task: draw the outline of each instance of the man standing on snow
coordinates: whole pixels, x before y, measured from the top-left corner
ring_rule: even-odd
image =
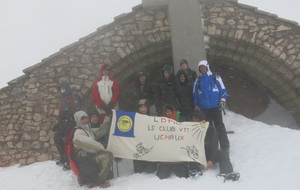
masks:
[[[125,105],[123,109],[127,111],[134,112],[137,110],[137,106],[139,102],[140,99],[146,99],[149,106],[150,107],[154,104],[153,97],[153,92],[149,79],[149,73],[145,70],[139,70],[137,74],[136,81],[124,89],[122,97],[123,99],[122,103]]]
[[[63,169],[65,170],[69,170],[68,160],[65,154],[64,149],[65,142],[64,141],[65,137],[68,135],[72,128],[76,126],[73,116],[75,112],[80,110],[81,109],[81,105],[80,98],[77,93],[73,91],[70,87],[69,83],[65,80],[67,79],[61,78],[63,79],[60,79],[58,84],[59,90],[61,93],[61,99],[59,107],[59,114],[58,123],[54,126],[53,131],[55,132],[54,137],[54,143],[58,151],[60,156],[60,160],[58,160],[56,164],[59,165],[63,165]]]
[[[178,79],[180,86],[181,95],[180,108],[180,121],[182,122],[187,121],[191,121],[192,119],[192,114],[194,110],[193,97],[193,86],[189,80],[189,78],[188,73],[181,69],[177,72],[176,78]]]
[[[117,80],[113,79],[110,75],[110,66],[107,64],[103,64],[100,70],[100,79],[94,82],[93,87],[93,99],[97,109],[99,113],[99,120],[100,124],[102,124],[106,116],[110,116],[111,114],[111,110],[114,109],[118,109],[119,90],[119,86]]]
[[[203,110],[205,114],[208,121],[214,125],[217,131],[218,137],[222,151],[229,151],[229,142],[225,126],[223,122],[222,115],[222,111],[225,107],[227,96],[227,91],[220,76],[218,74],[214,74],[210,71],[209,66],[207,60],[201,60],[198,65],[198,70],[201,75],[197,79],[194,84],[193,93],[195,110]]]
[[[184,71],[188,74],[188,81],[189,81],[192,86],[197,78],[197,73],[193,70],[188,67],[188,61],[186,59],[182,59],[180,62],[180,69]],[[176,75],[177,77],[178,75],[179,70]]]
[[[157,162],[152,162],[141,160],[133,160],[134,172],[137,173],[144,173],[142,172],[149,173],[154,173],[157,169]],[[138,104],[138,109],[136,111],[141,114],[148,115],[150,114],[150,108],[148,102],[149,101],[145,99],[141,99]]]
[[[205,169],[211,169],[217,163],[219,164],[219,168],[220,174],[217,176],[224,177],[224,182],[227,180],[237,181],[240,177],[240,174],[237,172],[233,172],[233,167],[230,160],[229,154],[227,151],[219,150],[218,149],[218,138],[216,132],[215,127],[210,123],[206,133],[205,140],[205,152],[207,163],[207,168]],[[195,177],[202,174],[201,168],[201,164],[196,162],[190,162],[189,165],[189,174],[191,177]],[[199,122],[206,123],[205,115],[203,111],[202,110],[198,110],[194,112],[193,117],[193,122]]]

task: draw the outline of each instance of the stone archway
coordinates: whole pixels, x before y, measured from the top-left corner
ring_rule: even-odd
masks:
[[[276,16],[256,11],[255,7],[240,6],[234,3],[208,4],[203,7],[204,30],[209,39],[208,59],[215,60],[219,60],[219,66],[226,65],[235,69],[239,72],[243,73],[249,77],[252,81],[260,86],[293,115],[299,126],[299,108],[300,104],[299,95],[300,79],[299,74],[300,60],[298,56],[299,48],[299,29],[297,23],[284,21],[276,18]]]
[[[172,63],[172,55],[171,36],[166,8],[148,10],[144,10],[141,5],[133,8],[131,13],[118,16],[113,23],[100,28],[95,32],[64,48],[33,66],[24,70],[25,75],[9,82],[9,86],[0,90],[0,157],[0,166],[6,166],[18,163],[25,164],[52,159],[55,155],[56,149],[53,143],[53,133],[50,129],[56,122],[58,112],[57,107],[60,98],[57,88],[57,81],[62,77],[67,77],[70,81],[72,87],[79,92],[84,101],[84,110],[91,106],[91,85],[99,76],[100,63],[109,62],[114,70],[113,74],[122,86],[126,86],[135,76],[136,71],[142,67],[150,70],[151,76],[155,79],[161,74],[160,70],[163,64]],[[204,23],[204,33],[208,38],[207,58],[218,68],[233,68],[234,72],[239,72],[272,95],[283,106],[292,113],[300,126],[300,67],[300,44],[299,26],[295,23],[277,18],[273,15],[258,11],[254,8],[243,5],[227,0],[213,4],[209,2],[201,3]],[[227,73],[226,69],[221,69],[222,78]]]

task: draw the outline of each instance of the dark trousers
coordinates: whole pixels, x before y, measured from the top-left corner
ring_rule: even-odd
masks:
[[[57,130],[55,131],[54,138],[54,143],[57,149],[60,156],[60,159],[61,163],[69,162],[68,161],[67,155],[66,155],[64,150],[65,142],[65,137],[68,135],[72,128],[71,126],[59,126]]]
[[[230,145],[229,142],[225,126],[223,122],[222,115],[222,111],[217,108],[213,108],[211,109],[203,110],[205,114],[206,118],[209,122],[215,126],[217,133],[221,149],[224,150],[229,150]]]
[[[154,173],[157,169],[157,167],[158,163],[156,162],[141,161],[139,160],[133,160],[134,170],[135,173],[144,173],[142,172],[149,173]]]
[[[229,153],[226,151],[220,151],[220,149],[217,153],[217,157],[216,162],[220,163],[219,164],[219,169],[221,174],[226,174],[232,172],[233,172],[233,168],[229,157]]]
[[[78,156],[77,161],[78,168],[80,172],[80,176],[81,180],[82,180],[89,184],[93,184],[94,185],[98,183],[98,174],[100,170],[99,167],[92,158],[88,157],[79,157]]]
[[[176,176],[181,178],[182,177],[186,178],[189,177],[187,163],[181,162],[177,162],[179,163],[159,163],[158,169],[156,174],[160,179],[164,179],[168,178],[171,174],[173,171]]]

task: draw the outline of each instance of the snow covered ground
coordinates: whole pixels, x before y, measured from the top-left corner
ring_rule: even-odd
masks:
[[[293,129],[299,129],[292,115],[274,100],[271,97],[270,99],[270,103],[265,111],[257,117],[254,119],[257,121],[261,121],[267,124],[272,125],[280,125],[281,127],[285,127]]]
[[[227,130],[234,130],[235,134],[229,134],[229,138],[231,143],[230,155],[234,170],[240,172],[241,176],[240,180],[235,182],[228,181],[224,184],[222,178],[216,177],[219,169],[215,168],[204,172],[204,175],[196,178],[182,179],[172,176],[171,178],[163,180],[158,179],[154,174],[133,174],[132,160],[122,160],[119,164],[119,170],[120,176],[110,181],[111,185],[108,189],[113,190],[150,190],[154,189],[161,190],[180,190],[184,189],[191,190],[197,189],[214,190],[272,190],[298,190],[300,186],[300,153],[299,149],[300,141],[300,131],[281,127],[275,125],[271,126],[260,122],[251,120],[227,110],[224,120]],[[84,186],[80,187],[77,182],[75,175],[70,171],[63,171],[61,167],[56,166],[54,161],[47,161],[22,167],[15,166],[4,168],[0,168],[0,189],[7,190],[14,190],[18,189],[27,190],[73,190],[88,189]],[[114,163],[114,170],[117,168]]]

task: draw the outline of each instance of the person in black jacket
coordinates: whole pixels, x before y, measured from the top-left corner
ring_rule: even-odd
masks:
[[[157,169],[157,162],[152,162],[141,160],[133,160],[134,170],[135,173],[144,173],[142,172],[149,173],[154,173]],[[146,115],[149,115],[150,111],[149,104],[148,105],[148,100],[144,99],[141,99],[138,104],[138,113]]]
[[[162,116],[162,112],[163,108],[164,105],[169,104],[173,105],[177,111],[180,111],[180,104],[179,102],[181,98],[180,86],[176,78],[173,73],[173,67],[169,65],[165,65],[162,70],[162,78],[159,80],[157,82],[154,86],[153,90],[154,94],[154,99],[156,111],[158,116]]]
[[[239,179],[240,175],[239,173],[235,172],[233,172],[233,169],[228,152],[223,150],[218,150],[218,137],[216,133],[215,127],[211,124],[210,124],[207,130],[205,140],[205,151],[207,162],[207,169],[211,169],[214,165],[214,164],[219,163],[220,176],[224,177],[224,181],[228,180],[232,180],[235,181]],[[189,175],[193,177],[197,176],[198,175],[202,175],[202,171],[201,170],[202,166],[198,163],[192,162],[190,163],[189,164]],[[206,122],[205,115],[203,111],[202,110],[198,110],[194,112],[193,117],[193,122]]]
[[[190,84],[193,85],[197,78],[197,74],[196,71],[193,70],[188,67],[188,61],[186,59],[182,59],[180,62],[180,68],[188,74]]]
[[[180,106],[180,112],[181,110],[180,116],[180,120],[181,122],[188,121],[192,121],[192,115],[194,110],[193,97],[193,86],[190,82],[189,77],[186,71],[185,71],[181,69],[177,72],[176,77],[178,79],[180,86],[181,95]]]
[[[75,112],[80,110],[81,108],[81,103],[79,95],[74,91],[71,88],[67,79],[63,78],[61,78],[58,83],[58,88],[61,93],[61,100],[59,106],[59,111],[58,122],[53,128],[54,133],[55,131],[54,138],[54,143],[57,149],[60,156],[60,159],[56,161],[57,166],[58,165],[62,165],[64,170],[69,170],[68,159],[64,151],[65,142],[64,140],[67,135],[68,135],[72,128],[76,126],[76,124],[73,116]]]
[[[152,88],[150,84],[149,78],[149,74],[145,69],[144,71],[143,69],[138,71],[136,81],[130,85],[127,89],[126,87],[123,92],[121,92],[122,109],[129,111],[135,112],[136,111],[138,107],[137,106],[140,99],[146,99],[149,106],[149,107],[153,105],[154,104],[153,97],[153,93]]]

